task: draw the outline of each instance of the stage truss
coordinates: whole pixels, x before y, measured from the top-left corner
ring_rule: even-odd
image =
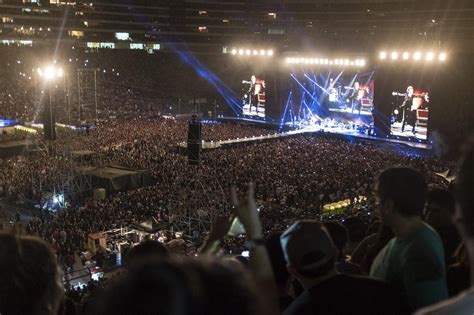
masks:
[[[230,212],[229,200],[217,178],[207,175],[203,175],[201,171],[196,169],[196,171],[177,180],[173,190],[180,193],[172,198],[170,205],[170,222],[176,231],[181,231],[190,236],[196,236],[196,232],[200,234],[205,231],[209,231],[216,216]]]

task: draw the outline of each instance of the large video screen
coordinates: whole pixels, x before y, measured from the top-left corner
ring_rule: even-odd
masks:
[[[284,115],[286,124],[300,125],[301,127],[310,126],[317,128],[323,128],[328,131],[348,134],[355,133],[370,133],[373,128],[373,114],[374,104],[373,100],[374,92],[374,71],[358,71],[341,70],[335,71],[323,69],[316,71],[293,71],[290,76],[290,91]]]
[[[256,118],[265,118],[265,105],[266,101],[265,94],[266,87],[264,75],[260,74],[251,73],[248,77],[243,78],[242,82],[241,91],[242,109],[242,113],[244,117]]]
[[[426,87],[420,84],[402,83],[394,86],[391,103],[392,109],[390,120],[391,129],[390,130],[392,135],[403,137],[414,137],[418,139],[425,140],[427,139],[427,133],[429,116],[430,94]]]
[[[273,104],[275,103],[276,89],[274,67],[269,60],[261,60],[257,61],[253,59],[241,58],[236,58],[226,67],[216,70],[216,77],[218,77],[216,88],[223,99],[217,101],[218,105],[222,102],[227,105],[217,109],[219,111],[219,115],[242,118],[254,121],[271,122],[280,117],[278,110]]]

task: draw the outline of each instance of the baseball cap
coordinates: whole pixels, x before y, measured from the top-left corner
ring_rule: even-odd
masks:
[[[292,265],[297,269],[301,271],[311,271],[317,269],[336,257],[336,249],[327,231],[321,222],[310,220],[299,220],[292,225],[280,236],[280,242],[282,247],[286,262]]]

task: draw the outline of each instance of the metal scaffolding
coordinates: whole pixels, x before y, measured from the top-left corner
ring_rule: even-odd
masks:
[[[77,112],[78,122],[95,122],[98,120],[97,97],[97,72],[100,70],[97,68],[78,68],[77,71],[78,95],[78,108]]]
[[[173,197],[170,204],[170,222],[177,231],[182,231],[190,236],[194,236],[196,232],[200,233],[204,231],[209,231],[217,215],[229,213],[230,207],[225,193],[217,178],[205,175],[199,170],[181,178],[175,182],[174,190],[180,193]]]
[[[63,207],[65,202],[78,201],[85,197],[89,196],[92,192],[93,186],[91,173],[96,167],[93,159],[86,159],[84,155],[78,154],[71,145],[73,138],[80,136],[75,130],[66,129],[61,132],[61,138],[50,144],[50,151],[48,157],[51,161],[47,164],[55,166],[52,168],[40,173],[39,178],[39,187],[46,199],[42,202],[48,202],[51,197],[56,198],[61,195],[63,200],[59,207]],[[51,175],[50,172],[56,172]]]

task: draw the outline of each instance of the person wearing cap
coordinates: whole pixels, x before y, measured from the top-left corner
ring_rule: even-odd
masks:
[[[337,257],[337,250],[326,229],[321,222],[309,220],[302,220],[295,223],[286,230],[280,237],[280,241],[287,264],[288,271],[299,281],[305,290],[289,305],[283,314],[409,314],[410,310],[402,295],[384,282],[364,277],[353,276],[337,273],[335,264]]]
[[[397,167],[385,170],[378,176],[375,193],[377,210],[383,223],[393,231],[394,236],[378,254],[375,258],[370,271],[370,276],[387,282],[406,294],[408,301],[414,310],[440,301],[448,298],[446,278],[445,256],[442,242],[437,232],[427,224],[421,218],[426,201],[428,188],[424,177],[416,170],[404,167]]]

